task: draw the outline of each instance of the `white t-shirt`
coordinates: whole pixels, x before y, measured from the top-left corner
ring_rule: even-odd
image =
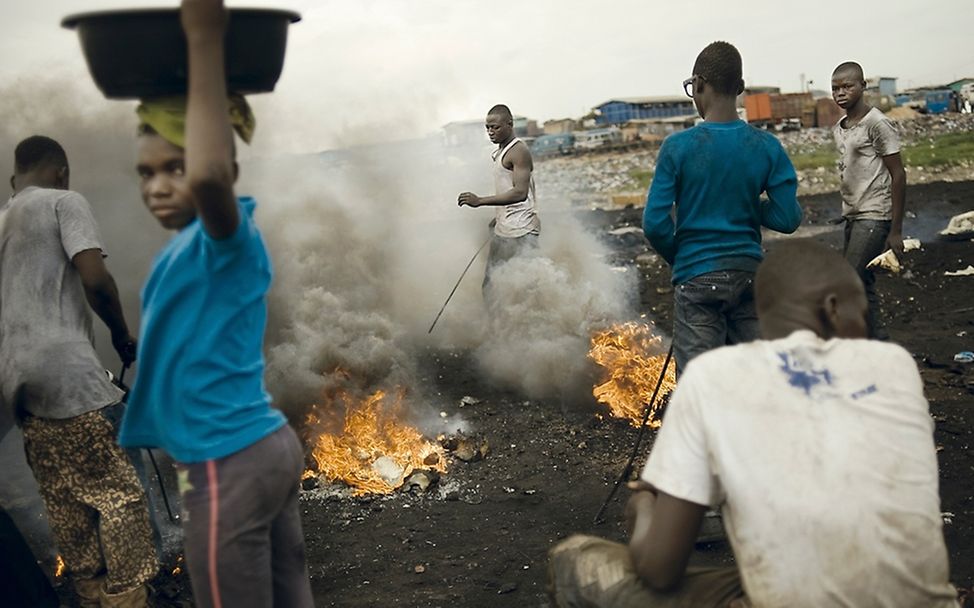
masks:
[[[855,126],[848,128],[842,126],[845,116],[833,127],[833,134],[839,153],[838,165],[841,180],[840,189],[843,201],[842,215],[851,219],[892,220],[892,178],[883,161],[883,157],[898,153],[901,149],[899,136],[894,125],[881,111],[874,107]]]
[[[0,419],[15,411],[45,418],[66,419],[119,402],[123,395],[108,379],[94,349],[92,320],[81,279],[71,260],[77,253],[92,249],[104,250],[90,206],[84,197],[72,191],[28,187],[0,206],[0,407],[4,412]]]
[[[822,340],[806,329],[776,341],[761,341],[717,349],[693,360],[680,380],[641,478],[668,494],[701,505],[722,506],[724,521],[749,600],[754,607],[956,607],[956,593],[948,582],[948,559],[942,531],[933,425],[915,364],[906,350],[892,344],[862,340]]]

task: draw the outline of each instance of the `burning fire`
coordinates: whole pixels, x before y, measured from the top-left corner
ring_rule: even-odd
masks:
[[[56,560],[55,577],[60,578],[64,574],[66,567],[63,557],[59,554],[56,554]]]
[[[444,449],[439,445],[426,440],[418,430],[397,420],[397,414],[401,411],[403,395],[399,394],[392,403],[387,403],[387,394],[381,390],[358,402],[347,393],[339,394],[337,401],[347,405],[343,428],[340,434],[322,433],[312,440],[311,455],[317,467],[317,473],[330,481],[341,481],[352,487],[354,495],[391,493],[402,484],[414,469],[423,468],[446,472]],[[319,428],[323,422],[316,405],[306,422],[311,429]],[[317,474],[310,470],[305,473],[306,478]]]
[[[664,350],[661,337],[655,334],[651,325],[630,322],[614,325],[605,330],[592,335],[589,357],[605,369],[606,381],[593,388],[593,394],[599,402],[608,405],[611,416],[627,419],[634,426],[639,426],[666,359],[665,354],[657,354]],[[649,419],[650,427],[659,428],[660,422],[655,415],[663,396],[674,389],[676,383],[675,366],[671,360]]]

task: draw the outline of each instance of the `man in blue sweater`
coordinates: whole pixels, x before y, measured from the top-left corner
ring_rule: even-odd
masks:
[[[737,117],[736,97],[744,91],[741,56],[732,44],[717,41],[707,46],[697,57],[692,76],[682,84],[705,122],[667,138],[660,149],[655,173],[644,212],[643,229],[653,248],[671,265],[675,294],[673,343],[678,372],[684,370],[691,359],[708,350],[727,344],[747,342],[759,337],[753,292],[753,276],[762,257],[761,226],[785,233],[795,232],[803,214],[796,198],[797,180],[794,168],[779,141],[771,134],[752,127]],[[768,200],[759,198],[766,191]]]

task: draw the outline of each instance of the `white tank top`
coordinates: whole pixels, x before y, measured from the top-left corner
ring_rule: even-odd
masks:
[[[502,237],[514,238],[523,236],[527,234],[540,234],[540,221],[538,216],[535,198],[535,187],[532,175],[527,197],[524,201],[496,207],[495,212],[496,223],[494,230],[495,234]],[[501,194],[513,189],[513,171],[506,168],[503,164],[503,160],[508,151],[522,140],[515,138],[503,148],[492,152],[494,167],[495,194]]]

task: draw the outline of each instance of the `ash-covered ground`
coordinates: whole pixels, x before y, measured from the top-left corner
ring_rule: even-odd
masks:
[[[622,421],[595,415],[602,411],[587,393],[564,399],[533,400],[494,387],[483,378],[469,351],[428,349],[418,363],[421,381],[429,387],[433,407],[446,413],[447,420],[463,418],[468,429],[490,443],[487,458],[476,462],[450,461],[450,469],[430,491],[419,493],[399,492],[385,497],[355,498],[338,488],[322,486],[302,492],[302,506],[312,586],[318,606],[362,607],[383,606],[434,607],[546,606],[546,553],[554,543],[572,533],[583,532],[624,540],[621,518],[625,489],[609,507],[604,525],[593,524],[594,515],[623,466],[635,436],[635,429]],[[974,346],[974,276],[948,277],[944,273],[974,264],[974,242],[937,240],[934,235],[952,215],[974,208],[974,181],[910,186],[907,196],[913,215],[907,219],[905,232],[923,239],[923,249],[908,255],[909,276],[881,276],[879,283],[893,339],[913,353],[926,385],[940,458],[942,507],[953,583],[962,589],[974,586],[974,453],[971,405],[974,400],[974,364],[954,363],[953,354]],[[579,211],[583,221],[609,245],[613,265],[633,267],[640,275],[640,309],[665,329],[670,326],[672,309],[668,270],[653,257],[639,233],[615,229],[639,225],[641,209]],[[807,220],[798,238],[813,238],[839,248],[842,233],[824,223],[840,208],[837,194],[803,197]],[[167,573],[157,581],[158,606],[192,606],[185,575],[173,577]],[[699,547],[692,561],[698,564],[730,563],[733,559],[728,544],[721,542]],[[652,443],[651,433],[638,462],[642,462]]]

